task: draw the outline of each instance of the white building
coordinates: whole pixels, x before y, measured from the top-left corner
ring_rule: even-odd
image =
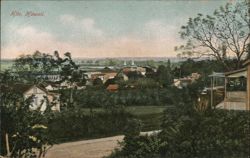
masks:
[[[60,95],[56,93],[52,93],[41,87],[36,85],[22,84],[15,84],[10,86],[9,85],[8,89],[14,92],[12,93],[18,93],[22,95],[26,99],[32,96],[33,96],[33,100],[30,106],[30,109],[33,110],[38,110],[38,109],[43,112],[44,111],[47,109],[48,103],[48,102],[52,105],[51,110],[56,111],[60,111],[60,104],[59,100]]]

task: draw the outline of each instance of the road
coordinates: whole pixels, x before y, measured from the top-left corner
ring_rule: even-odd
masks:
[[[118,147],[119,147],[118,141],[122,141],[124,137],[125,136],[116,136],[112,137],[104,138],[88,140],[73,142],[66,143],[55,145],[50,149],[46,155],[46,158],[102,158],[102,157],[110,155],[113,150]],[[160,131],[151,131],[149,132],[142,132],[141,135],[157,133]]]

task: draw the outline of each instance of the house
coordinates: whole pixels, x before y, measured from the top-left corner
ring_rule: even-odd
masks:
[[[175,86],[180,89],[183,89],[181,88],[186,87],[193,82],[192,81],[190,78],[181,78],[179,79],[174,79],[174,86]]]
[[[137,72],[144,76],[146,75],[146,68],[142,67],[132,66],[128,67],[124,67],[122,70],[124,74],[128,74],[130,72]]]
[[[49,84],[48,86],[47,84],[46,88],[45,86],[46,90],[51,91],[55,90],[53,86]]]
[[[86,89],[86,82],[85,84],[80,82],[76,83],[74,85],[77,90],[81,90]]]
[[[190,77],[193,81],[196,80],[197,80],[202,76],[198,73],[192,73]]]
[[[246,109],[249,110],[250,110],[250,59],[248,59],[244,64],[247,68],[247,98],[246,107],[247,105]]]
[[[117,72],[107,72],[106,74],[105,72],[103,83],[107,82],[106,81],[110,79],[114,79],[117,75]]]
[[[144,77],[146,74],[146,68],[142,67],[137,67],[137,71],[140,72]]]
[[[20,77],[29,78],[34,78],[48,81],[55,82],[60,81],[62,79],[59,71],[53,71],[45,73],[46,72],[38,72],[24,71],[20,71],[22,72],[18,72],[18,73]]]
[[[91,76],[91,80],[96,80],[94,79],[100,78],[103,82],[104,80],[104,78],[105,74],[103,73],[100,73],[96,74],[92,74]]]
[[[103,82],[104,84],[107,80],[111,79],[114,79],[117,75],[117,71],[114,70],[107,67],[106,67],[100,71],[104,74],[103,78]]]
[[[118,91],[119,85],[117,84],[111,84],[107,86],[109,87],[105,88],[110,92],[114,92]]]
[[[249,59],[242,65],[246,66],[244,68],[230,72],[225,73],[225,94],[224,101],[217,106],[219,108],[221,108],[231,110],[250,110],[250,59]]]
[[[146,76],[152,78],[156,75],[157,70],[158,69],[154,68],[148,66],[146,66],[142,68],[145,68],[145,72],[146,70],[145,75]]]
[[[116,76],[117,79],[120,80],[124,81],[128,81],[129,79],[127,75],[128,74],[125,74],[122,70],[118,72]]]
[[[93,86],[93,81],[91,79],[87,79],[86,82],[86,86]]]
[[[92,77],[92,75],[101,74],[101,72],[99,71],[91,71],[89,72],[85,72],[84,74],[86,75],[87,79],[91,79]]]
[[[60,86],[61,85],[56,83],[50,82],[44,82],[40,84],[39,85],[39,86],[47,90],[47,91],[51,91],[58,90]]]
[[[90,81],[92,81],[98,78],[100,78],[104,84],[107,80],[112,79],[116,77],[117,73],[116,71],[107,67],[104,67],[106,68],[99,70],[101,71],[88,72],[84,73],[87,75],[87,79]]]
[[[33,96],[33,100],[30,106],[31,111],[32,110],[36,110],[38,109],[43,112],[44,111],[46,110],[48,102],[54,105],[50,108],[55,111],[60,111],[60,104],[59,99],[60,95],[56,93],[52,93],[47,91],[46,89],[42,87],[37,85],[25,84],[14,84],[12,85],[5,86],[5,89],[9,91],[10,92],[16,93],[23,96],[26,99],[32,96]]]
[[[192,74],[186,77],[181,78],[177,79],[174,79],[174,86],[175,86],[180,89],[184,88],[182,87],[187,87],[188,85],[193,83],[200,78],[201,75],[198,73],[192,73]]]

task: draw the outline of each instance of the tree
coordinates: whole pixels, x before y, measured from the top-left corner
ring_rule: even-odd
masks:
[[[250,121],[250,116],[248,111],[231,111],[207,108],[201,109],[197,108],[198,100],[197,102],[199,91],[198,91],[200,85],[191,85],[181,90],[177,89],[171,89],[177,93],[172,96],[174,100],[174,106],[170,106],[165,109],[162,119],[162,131],[156,136],[139,136],[137,131],[138,126],[134,120],[127,130],[133,133],[125,133],[125,137],[121,147],[112,154],[109,158],[164,158],[168,157],[173,158],[187,158],[191,157],[202,158],[210,158],[214,157],[227,158],[234,158],[238,157],[240,158],[247,157],[250,153],[249,147],[250,143],[250,139],[249,135],[250,129],[249,125]]]
[[[136,71],[129,71],[127,74],[128,78],[131,80],[136,80],[143,77],[140,72]]]
[[[54,55],[56,58],[54,62],[57,64],[55,64],[59,70],[61,78],[61,79],[60,83],[65,82],[69,83],[70,87],[70,94],[69,105],[73,105],[71,104],[75,101],[73,99],[73,95],[75,88],[72,86],[79,83],[81,84],[86,83],[86,81],[85,76],[83,71],[79,70],[79,66],[77,65],[76,65],[71,56],[71,54],[70,52],[66,52],[64,55],[65,57],[64,59],[60,57],[58,51],[56,51],[55,50]]]
[[[106,65],[109,66],[114,66],[118,64],[118,61],[115,59],[110,58],[108,59],[107,60]]]
[[[23,55],[18,58],[15,60],[13,68],[18,71],[24,71],[41,72],[47,72],[51,71],[52,67],[54,66],[53,63],[53,56],[48,54],[42,53],[38,51],[36,51],[31,55]]]
[[[144,75],[148,78],[150,78],[154,79],[156,75],[156,73],[152,68],[148,67],[144,67],[146,70],[146,74]]]
[[[42,53],[38,51],[37,51],[30,55],[23,55],[16,59],[15,60],[12,68],[15,70],[16,75],[17,75],[21,76],[18,78],[21,78],[30,82],[38,82],[45,79],[41,77],[38,78],[37,76],[42,76],[42,74],[45,74],[50,73],[50,72],[55,70],[55,63],[52,55],[46,54],[47,53]]]
[[[102,86],[103,85],[103,81],[99,78],[95,78],[97,79],[94,79],[93,84],[95,86]]]
[[[158,81],[164,86],[168,86],[172,84],[173,82],[173,76],[172,78],[170,63],[168,63],[169,65],[167,67],[163,65],[160,65],[157,70],[156,77],[157,75],[157,81]]]
[[[52,55],[36,51],[34,54],[21,56],[21,57],[16,59],[13,67],[19,75],[20,77],[25,79],[29,82],[36,82],[34,83],[40,82],[47,81],[47,79],[39,76],[45,76],[50,73],[54,72],[60,75],[60,79],[59,83],[66,82],[68,83],[71,89],[70,98],[70,104],[74,103],[73,102],[73,98],[72,96],[74,92],[74,85],[83,85],[86,83],[86,79],[83,71],[79,70],[79,67],[73,60],[70,52],[66,52],[64,55],[64,58],[60,57],[59,52],[55,50],[53,55]]]
[[[0,107],[1,109],[1,148],[1,153],[11,157],[44,157],[47,151],[54,143],[53,138],[50,137],[48,131],[48,124],[51,119],[51,111],[49,107],[43,114],[38,110],[29,110],[33,99],[33,95],[25,100],[22,95],[9,90],[5,85],[1,85],[1,91],[0,95],[1,103]],[[46,99],[48,106],[51,106]]]
[[[113,79],[109,79],[105,82],[104,86],[105,84],[105,87],[107,87],[111,84],[115,84],[117,79],[118,78],[111,78]]]
[[[246,0],[244,1],[240,1],[235,4],[226,4],[226,6],[220,8],[219,10],[215,10],[213,15],[208,15],[204,16],[201,14],[194,18],[190,18],[186,26],[182,26],[180,34],[182,38],[187,40],[186,45],[174,48],[177,50],[182,50],[181,56],[189,56],[199,57],[204,56],[213,57],[217,60],[223,63],[223,65],[229,70],[233,68],[226,61],[229,56],[233,56],[236,60],[236,69],[241,67],[242,61],[247,55],[247,45],[249,44],[250,30],[250,18],[248,8],[250,2]]]
[[[38,78],[37,75],[45,75],[55,71],[59,73],[61,77],[61,82],[65,81],[74,82],[82,82],[82,79],[84,79],[83,72],[78,69],[79,67],[80,66],[76,65],[71,56],[71,53],[67,52],[64,54],[64,58],[61,58],[58,51],[55,51],[53,56],[49,54],[38,52],[40,51],[37,51],[33,53],[35,54],[29,55],[25,55],[21,56],[15,60],[13,67],[14,70],[21,75],[25,77],[28,81],[36,80],[40,81],[45,79]],[[24,76],[27,74],[29,76]],[[34,75],[29,75],[32,74]]]
[[[146,66],[153,67],[157,66],[156,65],[156,62],[153,60],[147,60],[146,62]]]
[[[250,42],[247,47],[247,54],[248,52],[246,59],[246,60],[250,59]]]
[[[65,81],[69,81],[70,83],[79,82],[80,82],[81,78],[82,78],[82,74],[80,70],[78,69],[79,67],[80,66],[76,65],[71,56],[71,53],[67,52],[64,54],[65,58],[64,59],[60,57],[58,51],[55,51],[54,54],[55,58],[56,57],[54,61],[55,65],[58,69],[62,78],[61,82]]]

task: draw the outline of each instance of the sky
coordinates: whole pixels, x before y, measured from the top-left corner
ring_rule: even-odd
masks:
[[[103,0],[95,1],[89,1],[1,1],[1,54],[2,58],[15,58],[24,54],[31,54],[37,50],[44,53],[53,53],[56,49],[61,53],[70,52],[74,58],[94,58],[117,57],[176,57],[176,53],[173,48],[186,42],[180,38],[179,32],[182,25],[185,25],[190,17],[195,17],[198,13],[207,14],[212,14],[215,9],[222,5],[224,5],[230,0],[172,0],[158,1],[154,0],[120,1]]]

